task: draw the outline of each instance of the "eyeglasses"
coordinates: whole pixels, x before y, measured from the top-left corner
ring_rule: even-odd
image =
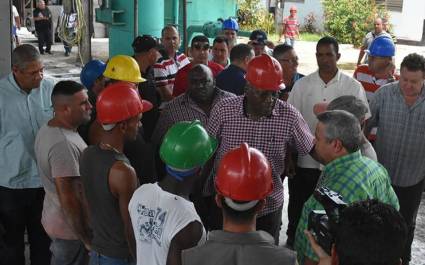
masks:
[[[197,50],[201,50],[201,49],[205,51],[209,49],[210,49],[210,45],[208,43],[202,44],[198,43],[194,43],[192,47]]]
[[[294,64],[298,63],[298,57],[294,57],[296,58],[285,59],[285,58],[278,59],[278,61],[283,62],[291,63]]]

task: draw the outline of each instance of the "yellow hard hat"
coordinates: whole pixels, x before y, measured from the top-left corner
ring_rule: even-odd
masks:
[[[135,59],[129,56],[125,55],[116,55],[109,60],[107,64],[106,68],[103,74],[106,77],[111,79],[130,82],[135,83],[145,82],[146,80],[141,77],[140,69]]]

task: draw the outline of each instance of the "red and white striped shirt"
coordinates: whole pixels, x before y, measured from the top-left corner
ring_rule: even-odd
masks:
[[[190,62],[186,55],[182,53],[177,52],[174,59],[171,58],[167,59],[161,58],[155,63],[153,67],[154,71],[155,83],[157,87],[161,87],[165,86],[169,91],[171,95],[173,91],[174,82],[177,71],[185,66],[190,63]]]
[[[285,31],[285,38],[288,38],[293,39],[297,36],[298,32],[299,23],[296,17],[291,17],[289,16],[285,18],[283,22]]]

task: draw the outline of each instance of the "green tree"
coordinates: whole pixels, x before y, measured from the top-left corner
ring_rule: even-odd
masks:
[[[265,7],[261,5],[260,0],[238,0],[238,14],[239,22],[241,29],[247,31],[251,31],[257,29],[263,29],[268,35],[275,32],[273,16],[267,11]]]
[[[360,46],[363,38],[367,32],[373,29],[374,20],[376,16],[388,17],[388,13],[383,6],[376,4],[374,0],[322,0],[324,8],[325,24],[325,30],[331,35],[337,38],[342,43],[351,43],[356,46]]]

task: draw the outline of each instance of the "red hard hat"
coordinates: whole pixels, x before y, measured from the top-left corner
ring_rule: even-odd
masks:
[[[251,85],[257,89],[273,91],[279,91],[285,87],[283,83],[282,70],[281,66],[277,60],[266,54],[261,55],[253,58],[249,63],[247,67],[247,73],[245,78]]]
[[[143,112],[149,111],[152,107],[152,103],[141,99],[135,85],[127,82],[116,82],[106,87],[100,94],[97,99],[96,105],[97,117],[100,124],[112,124],[132,118]]]
[[[254,148],[250,148],[247,143],[243,143],[240,147],[231,150],[224,155],[220,162],[216,176],[215,183],[217,192],[225,197],[239,201],[251,201],[263,199],[272,192],[273,188],[272,174],[270,165],[266,157],[258,150]]]

